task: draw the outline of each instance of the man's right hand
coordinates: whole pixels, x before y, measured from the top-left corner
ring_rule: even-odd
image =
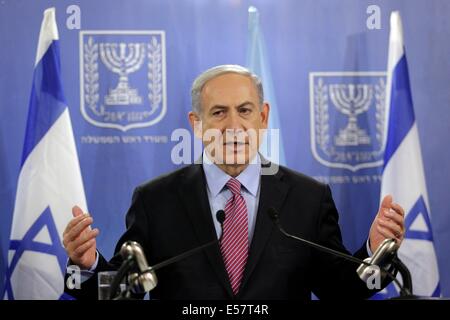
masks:
[[[84,213],[78,206],[72,208],[73,219],[68,224],[63,234],[63,245],[72,263],[79,266],[82,269],[89,269],[94,265],[96,258],[96,237],[99,233],[99,229],[91,229],[91,225],[93,222],[93,218],[88,213]]]

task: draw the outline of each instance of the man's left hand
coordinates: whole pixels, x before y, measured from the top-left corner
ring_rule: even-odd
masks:
[[[393,199],[391,195],[388,195],[384,197],[379,210],[372,224],[369,235],[370,247],[371,251],[375,252],[378,247],[385,239],[390,238],[395,239],[398,245],[400,245],[404,237],[405,230],[404,221],[404,210],[400,205],[393,203]]]

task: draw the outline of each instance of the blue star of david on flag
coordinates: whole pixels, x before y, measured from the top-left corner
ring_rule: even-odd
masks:
[[[44,211],[30,228],[24,236],[22,240],[14,240],[10,241],[10,250],[14,251],[14,253],[6,275],[6,287],[5,289],[9,298],[14,300],[14,295],[11,283],[11,276],[13,273],[24,253],[29,252],[36,252],[55,256],[58,262],[60,268],[61,274],[64,274],[66,266],[67,257],[65,252],[61,245],[61,241],[49,207],[47,207]],[[46,230],[48,233],[50,243],[46,243],[34,240],[40,233]],[[63,293],[59,299],[70,299],[70,297],[64,293]],[[46,276],[45,274],[41,274],[42,278]]]
[[[405,237],[409,239],[413,239],[433,241],[433,238],[431,226],[431,222],[422,195],[417,201],[406,217],[405,222],[405,226],[406,232]]]

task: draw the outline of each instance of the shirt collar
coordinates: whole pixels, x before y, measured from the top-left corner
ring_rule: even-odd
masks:
[[[205,173],[207,183],[211,196],[216,197],[220,193],[227,183],[232,177],[226,173],[211,161],[204,149],[203,154],[203,169]],[[260,181],[261,171],[261,162],[260,155],[256,154],[256,163],[250,163],[236,178],[247,191],[256,197],[258,190]]]

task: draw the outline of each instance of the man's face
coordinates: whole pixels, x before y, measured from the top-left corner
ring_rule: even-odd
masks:
[[[253,158],[258,150],[260,129],[267,129],[269,107],[266,103],[260,107],[257,89],[250,78],[239,74],[227,73],[210,80],[205,84],[201,92],[201,114],[190,113],[189,118],[197,137],[201,133],[205,147],[216,163],[229,165],[249,163]],[[197,121],[201,121],[200,127]]]

